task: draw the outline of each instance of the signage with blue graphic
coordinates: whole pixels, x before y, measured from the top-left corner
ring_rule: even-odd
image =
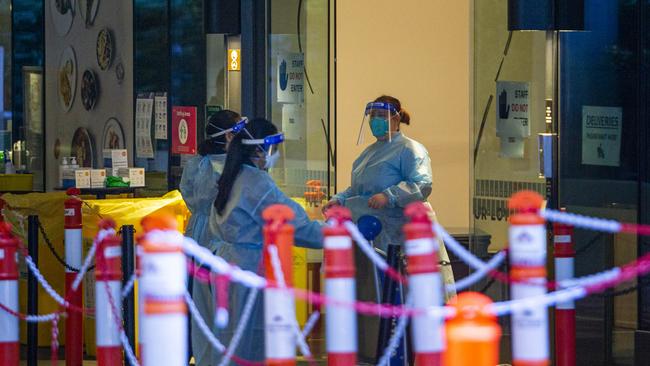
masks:
[[[284,103],[301,104],[304,100],[304,55],[301,53],[282,53],[278,55],[277,64],[277,94],[278,102]]]

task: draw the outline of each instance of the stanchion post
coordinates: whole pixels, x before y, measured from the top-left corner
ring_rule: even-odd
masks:
[[[294,213],[289,207],[282,205],[271,205],[263,211],[262,216],[266,223],[263,228],[264,241],[263,256],[268,286],[264,290],[265,342],[266,365],[279,366],[296,366],[296,340],[294,331],[295,313],[295,300],[293,294],[282,289],[275,275],[268,246],[273,245],[277,247],[286,286],[292,286],[292,249],[294,242],[294,227],[287,223],[294,218]]]
[[[27,323],[27,366],[37,366],[38,360],[38,323]],[[28,253],[33,260],[34,264],[38,266],[38,237],[39,217],[31,214],[28,218]],[[27,285],[28,289],[27,304],[27,310],[28,314],[38,314],[38,282],[31,270],[28,275]]]
[[[513,300],[542,296],[546,293],[546,235],[545,220],[538,214],[543,204],[543,199],[538,193],[530,191],[521,191],[512,196],[509,202],[509,209],[515,213],[510,216],[509,240],[510,276],[514,282],[510,285]],[[544,305],[514,310],[511,316],[512,332],[512,349],[514,366],[550,366],[549,351],[549,335],[548,312]]]
[[[120,238],[114,234],[104,238],[98,245],[96,253],[95,287],[96,325],[97,366],[114,366],[123,364],[122,347],[120,337],[120,329],[122,322],[120,311],[122,268],[121,258],[122,254]],[[99,229],[106,229],[115,228],[115,223],[111,220],[102,220],[99,224]]]
[[[184,296],[186,291],[187,271],[186,258],[182,250],[183,238],[181,234],[177,232],[177,221],[170,215],[161,215],[148,216],[143,219],[142,226],[148,232],[142,240],[143,247],[141,288],[144,304],[142,324],[143,350],[141,357],[144,366],[182,366],[187,365],[187,331],[188,327],[187,308]]]
[[[124,287],[135,272],[135,257],[134,234],[134,227],[131,225],[124,225],[121,230],[122,240],[122,268],[123,276],[122,283]],[[122,304],[124,324],[124,329],[132,349],[135,349],[135,292],[133,289],[123,300]]]
[[[431,220],[429,216],[430,209],[421,202],[415,202],[406,206],[405,213],[408,220],[403,229],[405,239],[405,250],[407,258],[407,269],[409,276],[409,290],[413,296],[414,308],[423,310],[431,307],[442,306],[444,296],[443,282],[439,271],[438,244],[434,237]],[[442,352],[444,351],[444,319],[441,315],[427,314],[413,316],[411,324],[412,337],[415,354],[415,364],[423,366],[437,366],[441,365]]]
[[[82,201],[79,197],[80,193],[79,189],[75,188],[71,188],[66,191],[68,198],[64,201],[65,253],[65,261],[70,267],[78,269],[82,267],[83,256],[82,235]],[[65,352],[66,366],[82,366],[83,360],[83,315],[79,312],[71,312],[66,316],[65,327]],[[83,308],[83,289],[81,285],[75,290],[72,289],[72,285],[76,277],[77,273],[70,268],[66,268],[65,277],[65,295],[70,304],[78,308]]]
[[[443,364],[453,366],[493,366],[498,363],[499,355],[499,345],[501,334],[501,329],[494,314],[487,311],[492,303],[491,299],[483,294],[472,292],[464,292],[451,300],[450,304],[455,310],[454,316],[447,321],[445,327],[447,346],[443,359]]]
[[[570,301],[557,304],[555,308],[555,342],[556,366],[576,366],[576,314],[574,301]],[[554,232],[555,277],[557,284],[558,282],[574,278],[574,270],[575,250],[573,238],[574,231],[572,226],[565,225],[560,223],[554,223],[553,227]]]
[[[8,223],[0,222],[0,304],[12,311],[17,313],[19,309],[18,292],[18,283],[19,277],[17,255],[18,242],[11,232],[11,227]],[[13,314],[11,314],[4,310],[0,310],[0,365],[13,366],[19,366],[20,356],[19,319]]]
[[[326,214],[329,224],[323,228],[324,240],[325,278],[325,294],[331,299],[350,304],[354,303],[356,294],[354,250],[351,238],[343,223],[351,220],[351,214],[348,208],[336,206],[328,210]],[[326,344],[329,366],[356,366],[356,356],[358,348],[356,311],[352,308],[334,305],[326,305]]]

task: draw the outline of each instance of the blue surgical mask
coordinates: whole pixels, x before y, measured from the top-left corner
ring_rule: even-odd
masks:
[[[373,136],[377,137],[381,137],[385,136],[388,132],[388,122],[385,118],[377,117],[372,117],[370,120],[370,126]]]

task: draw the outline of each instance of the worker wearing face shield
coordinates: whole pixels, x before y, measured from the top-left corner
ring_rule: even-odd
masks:
[[[184,234],[214,253],[217,249],[212,243],[208,227],[208,221],[212,204],[217,194],[217,181],[220,177],[225,164],[227,147],[237,132],[246,125],[247,119],[242,117],[236,112],[229,110],[220,110],[209,118],[205,127],[206,138],[200,145],[198,150],[199,154],[188,161],[183,170],[179,188],[191,215]],[[211,285],[192,280],[190,291],[199,312],[205,320],[210,323],[214,322],[215,309],[214,296]],[[197,366],[209,365],[213,357],[211,353],[216,352],[193,319],[191,330],[191,340],[192,352]]]
[[[322,222],[311,221],[302,207],[283,193],[266,170],[273,168],[279,157],[279,149],[285,138],[270,121],[263,119],[253,119],[230,142],[224,169],[218,182],[218,193],[211,209],[209,224],[217,249],[216,255],[243,269],[263,275],[263,268],[261,263],[263,243],[262,229],[265,224],[261,214],[266,208],[274,204],[282,204],[291,208],[296,216],[290,223],[295,227],[295,246],[317,249],[322,248]],[[259,294],[254,304],[251,317],[245,327],[238,347],[235,351],[235,356],[250,361],[264,362],[264,329],[263,294]],[[216,326],[216,334],[219,340],[226,345],[230,343],[241,320],[246,302],[251,290],[238,283],[231,283],[228,292],[228,306],[230,318],[223,327]],[[224,355],[216,354],[213,365],[218,365]]]
[[[350,209],[355,222],[361,217],[369,215],[375,217],[380,221],[382,230],[374,240],[374,245],[377,251],[385,255],[389,246],[400,246],[404,241],[402,228],[405,223],[404,208],[412,202],[421,201],[431,208],[427,200],[432,190],[432,176],[431,163],[426,147],[403,134],[402,127],[410,125],[411,121],[409,113],[403,109],[401,102],[396,98],[384,95],[367,104],[365,108],[363,121],[356,143],[361,144],[370,132],[374,138],[374,142],[367,147],[353,163],[350,187],[332,197],[323,209],[325,211],[334,205],[342,205]],[[445,283],[450,284],[454,282],[453,275],[448,256],[443,242],[439,239],[440,270]],[[378,283],[372,279],[373,273],[369,262],[357,262],[362,268],[357,269],[357,283]],[[370,286],[362,286],[357,290],[361,300],[382,301],[378,297],[382,289],[375,289]],[[378,320],[369,318],[361,318],[360,332],[366,332],[368,342],[373,343],[372,333],[378,326]],[[375,350],[372,344],[364,345],[360,339],[360,352],[373,356]],[[431,220],[436,221],[434,210],[430,209]],[[401,251],[390,251],[397,254]]]

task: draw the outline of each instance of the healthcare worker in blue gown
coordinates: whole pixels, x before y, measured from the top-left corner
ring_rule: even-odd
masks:
[[[379,219],[383,229],[374,241],[375,247],[386,254],[388,245],[401,245],[404,240],[401,227],[406,223],[403,211],[408,204],[417,201],[426,202],[432,190],[432,177],[431,162],[426,148],[418,142],[406,136],[401,129],[402,125],[409,125],[411,121],[409,113],[403,109],[400,101],[396,98],[384,95],[367,104],[357,142],[361,144],[369,126],[375,141],[365,149],[353,163],[350,187],[334,196],[323,208],[324,211],[334,205],[344,205],[350,209],[355,223],[361,216],[372,215]],[[375,318],[360,317],[360,356],[374,357],[378,322]],[[375,301],[377,291],[369,286],[358,286],[358,295],[364,300]],[[373,283],[372,272],[365,268],[357,268],[357,283]],[[445,283],[453,283],[453,275],[450,265],[440,267]],[[443,243],[439,241],[441,263],[448,263],[449,259]],[[435,221],[435,214],[431,208],[431,218]]]
[[[291,223],[295,228],[295,245],[317,249],[322,247],[322,223],[310,220],[302,207],[288,197],[280,190],[266,170],[273,167],[279,156],[279,147],[284,137],[271,122],[264,119],[254,119],[249,122],[243,131],[239,132],[230,143],[224,169],[218,183],[218,193],[213,205],[210,217],[210,230],[217,245],[217,255],[245,270],[253,271],[261,275],[265,274],[261,262],[263,243],[262,229],[264,224],[262,217],[263,210],[273,204],[283,204],[288,206],[295,212],[295,218]],[[264,343],[264,323],[263,296],[261,292],[257,295],[251,318],[246,327],[235,355],[248,361],[263,361],[265,352]],[[247,298],[251,290],[237,283],[231,283],[229,289],[229,303],[230,318],[227,326],[223,329],[216,328],[217,337],[227,348],[230,343],[242,315]]]
[[[214,252],[216,248],[211,241],[208,225],[208,221],[212,204],[217,194],[217,182],[225,165],[227,144],[233,138],[232,128],[239,122],[245,123],[235,111],[223,110],[211,115],[205,128],[206,132],[206,140],[200,145],[198,150],[199,154],[187,162],[182,175],[180,185],[180,191],[187,206],[192,214],[187,225],[185,235],[192,238],[198,243]],[[214,320],[215,306],[211,286],[194,280],[191,289],[193,298],[203,318],[211,324]],[[197,366],[209,365],[212,359],[212,347],[194,321],[191,327],[192,350]]]

